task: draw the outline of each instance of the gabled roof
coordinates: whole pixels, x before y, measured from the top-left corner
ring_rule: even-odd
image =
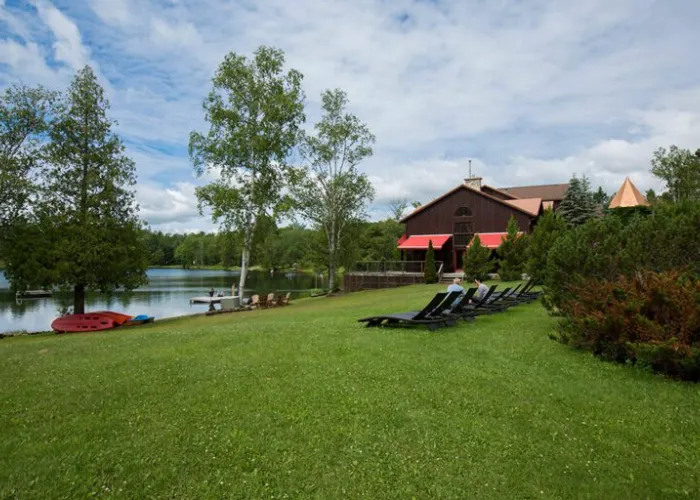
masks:
[[[532,198],[530,199],[526,199],[504,200],[509,204],[513,206],[517,207],[530,213],[531,215],[536,216],[540,213],[542,205],[542,198]]]
[[[482,189],[486,188],[485,189],[494,191],[506,196],[511,199],[518,199],[519,197],[511,193],[508,193],[500,189],[484,184],[483,186],[482,184]]]
[[[636,187],[632,182],[629,177],[626,177],[622,185],[609,204],[609,208],[633,207],[636,206],[649,206],[649,203],[644,196]]]
[[[499,188],[499,190],[517,197],[518,198],[540,198],[544,201],[562,201],[570,184],[566,183],[564,184],[557,184],[541,185]]]
[[[459,184],[451,190],[423,205],[417,208],[412,212],[399,221],[404,222],[413,217],[427,208],[437,203],[447,197],[462,189],[468,190],[473,192],[507,207],[513,209],[526,215],[532,218],[533,214],[519,207],[510,204],[510,203],[483,192],[472,188],[463,184]]]

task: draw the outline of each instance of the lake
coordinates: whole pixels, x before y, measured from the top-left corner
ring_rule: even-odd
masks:
[[[119,291],[109,295],[88,292],[86,300],[86,311],[111,310],[133,315],[148,314],[158,319],[204,312],[210,307],[205,304],[189,304],[189,298],[197,296],[207,296],[210,288],[223,291],[226,295],[230,295],[232,282],[238,284],[240,272],[236,271],[168,269],[149,269],[147,273],[149,281],[147,285],[131,292]],[[32,331],[50,331],[50,323],[67,307],[72,307],[72,294],[55,294],[52,298],[17,301],[5,276],[0,271],[0,332],[23,330]],[[269,272],[253,271],[247,275],[246,295],[291,291],[293,298],[313,288],[322,288],[325,284],[323,279],[312,274],[279,272],[271,276]]]

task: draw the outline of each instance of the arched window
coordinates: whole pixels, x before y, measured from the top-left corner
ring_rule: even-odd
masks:
[[[472,212],[470,208],[468,207],[460,207],[455,211],[454,216],[457,217],[468,217],[472,216]]]

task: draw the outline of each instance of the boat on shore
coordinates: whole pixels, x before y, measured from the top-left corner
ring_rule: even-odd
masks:
[[[57,318],[52,322],[51,327],[56,333],[69,333],[110,330],[120,327],[135,326],[153,322],[156,318],[146,315],[133,316],[121,313],[110,311],[98,311],[92,313],[67,315]]]

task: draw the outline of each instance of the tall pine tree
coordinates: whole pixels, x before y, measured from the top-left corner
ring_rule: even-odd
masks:
[[[546,210],[542,216],[538,219],[537,224],[529,238],[528,247],[526,253],[526,261],[525,270],[528,274],[535,282],[540,283],[544,281],[546,270],[549,251],[560,236],[566,232],[567,228],[566,223],[560,215],[551,210]]]
[[[478,234],[474,236],[470,245],[465,252],[463,259],[463,270],[465,278],[470,281],[477,279],[482,280],[486,279],[491,267],[490,261],[491,251],[482,244]]]
[[[527,239],[526,235],[520,233],[520,229],[516,219],[511,215],[507,227],[507,233],[497,251],[501,259],[499,273],[501,279],[507,281],[512,281],[520,279],[523,271],[525,260],[525,254]]]
[[[45,170],[42,176],[41,195],[33,212],[33,219],[16,233],[5,271],[15,287],[22,288],[32,285],[72,287],[74,294],[74,313],[83,313],[86,289],[108,292],[120,287],[132,289],[144,283],[146,278],[147,254],[140,236],[140,224],[134,199],[135,165],[125,154],[122,142],[111,130],[113,123],[107,116],[109,104],[93,70],[86,67],[77,73],[58,110],[49,135],[49,142],[45,150]]]
[[[439,282],[438,281],[437,271],[436,267],[435,256],[433,247],[432,240],[430,240],[426,254],[424,275],[425,283],[430,284]]]
[[[580,179],[574,175],[570,181],[564,198],[558,210],[561,215],[569,226],[577,226],[583,224],[595,216],[595,201],[590,189],[590,183],[585,175]]]

